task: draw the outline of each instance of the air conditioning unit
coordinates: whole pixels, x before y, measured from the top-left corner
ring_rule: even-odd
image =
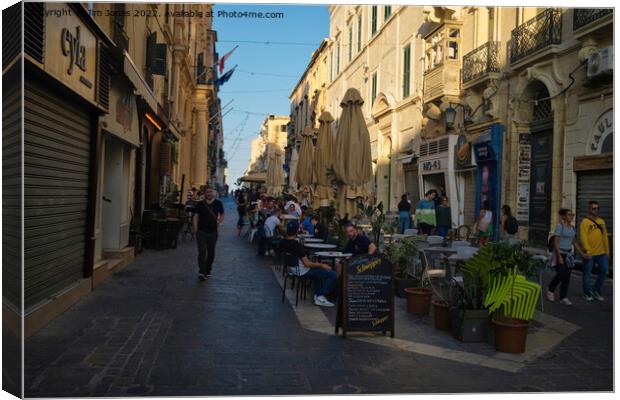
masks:
[[[606,47],[592,54],[588,57],[587,64],[587,78],[591,79],[600,77],[604,75],[611,75],[613,72],[613,47]]]

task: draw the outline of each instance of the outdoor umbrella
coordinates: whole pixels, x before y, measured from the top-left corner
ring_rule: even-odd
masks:
[[[328,174],[328,169],[333,169],[333,138],[331,130],[331,125],[334,120],[332,116],[329,112],[325,111],[319,116],[319,123],[320,123],[317,142],[315,149],[314,160],[314,170],[316,185],[315,196],[319,201],[319,206],[328,206],[333,197],[331,182],[331,178]]]
[[[311,202],[312,189],[311,186],[313,182],[313,155],[314,153],[312,140],[313,130],[311,127],[306,127],[302,135],[302,139],[296,171],[295,180],[300,185],[299,192]]]
[[[267,178],[266,182],[267,190],[267,194],[271,196],[277,196],[281,194],[282,190],[283,182],[283,178],[282,163],[283,163],[281,151],[277,149],[268,149]]]
[[[334,169],[337,178],[340,182],[338,189],[338,212],[342,218],[346,213],[350,219],[358,213],[357,202],[368,197],[364,186],[372,179],[372,173],[370,143],[370,138],[361,109],[363,101],[358,91],[351,87],[346,93],[341,103],[342,110],[335,142]]]

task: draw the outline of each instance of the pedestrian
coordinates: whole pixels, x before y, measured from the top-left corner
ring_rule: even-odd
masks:
[[[479,216],[477,223],[478,227],[479,242],[480,246],[484,246],[488,243],[489,239],[493,234],[493,214],[490,208],[488,200],[484,200],[482,204]]]
[[[248,202],[246,194],[240,191],[237,195],[237,202],[238,220],[237,224],[238,232],[238,236],[242,236],[241,235],[242,228],[244,224],[244,220],[247,212]]]
[[[289,267],[295,275],[300,276],[308,275],[318,280],[322,283],[318,285],[314,295],[314,304],[318,306],[327,307],[334,307],[334,304],[325,297],[325,294],[329,293],[336,280],[337,276],[336,272],[328,264],[310,261],[307,256],[304,247],[297,239],[297,233],[299,229],[299,224],[295,221],[290,221],[286,228],[286,238],[279,243],[279,251],[289,256],[286,260],[287,267]]]
[[[500,235],[502,239],[506,241],[510,244],[513,244],[517,242],[518,222],[511,212],[511,208],[507,205],[503,205],[501,209],[502,213],[500,219]]]
[[[196,205],[192,220],[192,227],[197,239],[198,251],[198,259],[199,273],[198,278],[202,281],[211,276],[212,266],[215,256],[215,248],[218,236],[218,225],[222,223],[224,218],[224,209],[222,203],[218,200],[214,198],[213,187],[206,186],[200,191],[204,193],[204,198]]]
[[[438,235],[446,238],[449,232],[452,227],[451,213],[451,209],[449,205],[449,199],[445,196],[441,197],[441,202],[439,206],[436,210],[436,217],[437,223]]]
[[[407,194],[403,194],[401,197],[401,201],[398,204],[400,233],[402,234],[407,229],[411,228],[411,205],[407,198]]]
[[[592,257],[584,260],[583,266],[582,286],[584,297],[587,301],[592,301],[593,298],[601,301],[605,300],[602,296],[602,287],[608,272],[610,251],[607,231],[605,221],[599,216],[600,206],[597,201],[589,201],[588,215],[583,218],[580,225],[579,233],[581,242],[585,251]],[[590,274],[595,262],[598,266],[598,275],[593,290],[590,286]]]
[[[435,204],[434,200],[437,195],[437,191],[432,189],[425,193],[425,198],[420,200],[417,205],[415,213],[416,219],[418,225],[418,229],[421,234],[430,235],[432,231],[436,225],[436,221]]]
[[[552,250],[551,265],[556,269],[556,274],[548,286],[547,299],[553,302],[555,299],[555,290],[558,284],[560,284],[560,302],[565,305],[573,305],[567,296],[571,273],[574,265],[574,251],[576,248],[585,259],[590,258],[590,255],[583,251],[576,238],[576,230],[572,224],[574,214],[568,209],[563,208],[559,210],[560,221],[557,225],[552,237]]]

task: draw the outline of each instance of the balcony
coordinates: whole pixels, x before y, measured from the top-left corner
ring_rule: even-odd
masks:
[[[213,68],[202,65],[196,65],[196,83],[204,85],[214,85],[215,73]]]
[[[499,73],[499,56],[500,42],[488,42],[468,53],[463,57],[462,68],[462,82],[465,87],[467,83],[472,83],[476,80],[488,76],[492,73]]]
[[[516,28],[512,32],[510,59],[512,64],[516,63],[524,58],[550,46],[560,44],[561,40],[561,10],[549,8],[535,17]]]
[[[605,26],[610,26],[609,34],[613,36],[613,29],[611,26],[613,23],[613,9],[609,8],[577,8],[573,10],[573,29],[575,37],[578,38],[582,37],[600,29]]]
[[[116,21],[114,21],[113,24],[114,29],[113,34],[113,39],[119,49],[122,50],[129,51],[129,38],[124,30],[124,26]]]
[[[439,99],[445,96],[452,97],[458,97],[460,90],[460,72],[461,68],[460,45],[460,23],[444,23],[430,33],[424,38],[425,44],[424,100],[425,103]]]

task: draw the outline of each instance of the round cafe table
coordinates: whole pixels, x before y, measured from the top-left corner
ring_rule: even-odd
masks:
[[[332,268],[335,269],[335,265],[337,260],[341,258],[347,258],[353,255],[352,253],[344,253],[337,251],[318,251],[314,253],[315,255],[321,258],[330,258],[332,261]]]
[[[320,243],[324,242],[324,240],[319,238],[307,237],[308,238],[303,238],[304,243]]]
[[[297,220],[298,218],[292,215],[285,214],[280,216],[280,219],[285,220]]]
[[[325,250],[333,249],[337,248],[337,245],[322,243],[304,243],[304,246],[310,249]]]
[[[303,233],[296,235],[300,238],[313,238],[314,236],[314,235],[306,233]]]

